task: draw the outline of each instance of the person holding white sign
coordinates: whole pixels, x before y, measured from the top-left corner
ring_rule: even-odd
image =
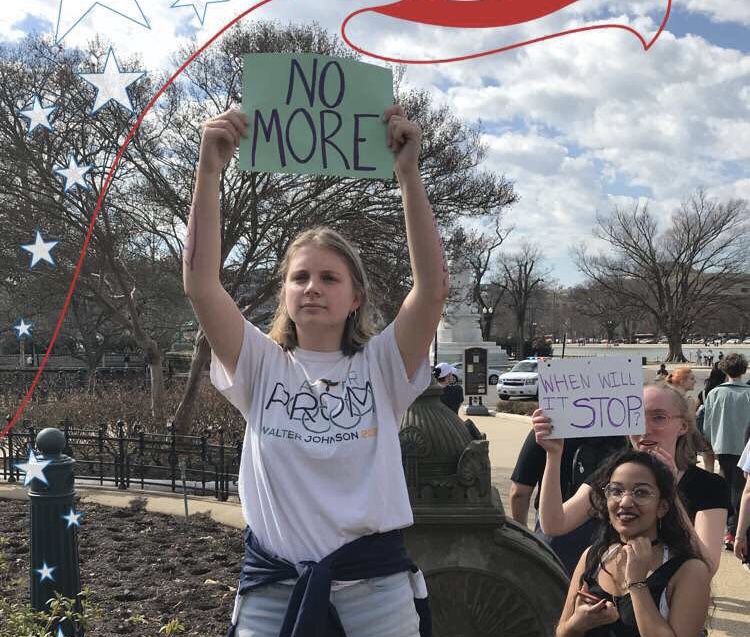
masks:
[[[205,122],[183,266],[184,288],[212,348],[211,381],[247,419],[239,476],[239,493],[246,522],[245,557],[230,633],[238,637],[282,637],[318,634],[358,637],[414,637],[427,635],[425,581],[405,552],[401,530],[414,523],[401,461],[398,424],[409,405],[431,382],[427,355],[449,290],[447,269],[440,237],[421,177],[418,163],[421,135],[420,125],[408,120],[400,104],[386,109],[387,143],[395,156],[395,172],[401,187],[414,286],[406,297],[394,322],[374,336],[367,276],[356,249],[339,234],[328,228],[313,228],[292,241],[280,266],[282,284],[270,336],[262,333],[245,318],[219,281],[220,237],[219,190],[221,174],[248,129],[248,118],[235,108]]]
[[[694,416],[682,392],[663,382],[647,383],[643,391],[645,418],[645,435],[629,436],[634,449],[646,451],[662,461],[675,474],[681,503],[692,523],[703,554],[710,566],[712,574],[718,570],[725,524],[730,505],[727,484],[721,476],[703,470],[693,464],[694,454],[692,443],[695,427]],[[539,514],[542,531],[549,536],[562,535],[581,525],[592,515],[591,502],[592,486],[585,482],[570,499],[563,503],[559,478],[563,439],[548,439],[551,432],[551,421],[540,408],[531,415],[537,442],[547,451],[547,460],[541,488]]]
[[[604,521],[604,528],[580,559],[571,579],[566,602],[555,632],[556,637],[697,637],[703,629],[710,602],[710,574],[708,565],[693,542],[692,529],[679,508],[674,475],[654,454],[631,450],[612,457],[592,481],[591,505],[597,516]]]

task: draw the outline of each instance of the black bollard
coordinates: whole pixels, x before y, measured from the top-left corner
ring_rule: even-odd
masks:
[[[56,428],[46,428],[36,436],[36,447],[42,455],[36,457],[39,463],[49,462],[43,472],[48,484],[38,478],[31,480],[29,494],[31,504],[30,525],[31,548],[30,557],[31,561],[30,576],[31,604],[37,610],[49,610],[47,603],[57,592],[68,598],[75,598],[81,590],[77,530],[78,517],[74,509],[74,490],[73,459],[61,453],[66,444],[64,434]],[[73,627],[64,622],[60,631],[67,637],[73,634]]]

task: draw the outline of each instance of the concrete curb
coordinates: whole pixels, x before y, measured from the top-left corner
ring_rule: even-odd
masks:
[[[184,504],[182,495],[158,493],[149,491],[124,491],[111,487],[82,487],[75,490],[82,503],[94,503],[117,508],[128,508],[135,499],[146,499],[146,511],[176,516],[184,518]],[[198,513],[208,513],[213,520],[221,524],[239,529],[246,527],[239,502],[220,502],[209,496],[188,496],[188,510],[190,515]],[[4,483],[0,483],[0,499],[27,500],[28,496],[26,489],[22,486]]]

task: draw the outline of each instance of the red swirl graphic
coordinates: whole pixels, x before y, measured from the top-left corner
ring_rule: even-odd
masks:
[[[621,24],[599,24],[575,28],[541,36],[476,53],[437,59],[408,59],[383,55],[366,49],[352,42],[346,32],[347,26],[354,17],[366,13],[375,13],[415,23],[456,28],[500,28],[533,21],[555,13],[579,0],[401,0],[395,3],[363,8],[348,15],[341,26],[342,37],[348,46],[366,56],[390,62],[409,64],[432,64],[454,62],[477,58],[503,52],[570,34],[603,29],[620,29],[632,33],[641,43],[645,51],[649,50],[657,40],[665,28],[670,16],[672,0],[666,0],[665,14],[655,35],[648,40],[632,27]]]
[[[482,0],[466,1],[444,0],[402,0],[395,3],[371,8],[370,11],[409,21],[440,26],[470,28],[487,28],[507,26],[531,21],[556,12],[580,0]]]

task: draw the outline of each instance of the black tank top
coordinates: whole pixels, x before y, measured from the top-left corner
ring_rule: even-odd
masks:
[[[597,581],[597,575],[584,578],[591,594],[614,603],[619,613],[619,618],[616,622],[595,628],[587,632],[585,637],[640,637],[631,598],[629,593],[623,596],[613,596],[602,588]],[[651,595],[657,607],[660,607],[661,598],[670,580],[687,558],[679,556],[670,558],[664,562],[647,577],[646,581]]]

